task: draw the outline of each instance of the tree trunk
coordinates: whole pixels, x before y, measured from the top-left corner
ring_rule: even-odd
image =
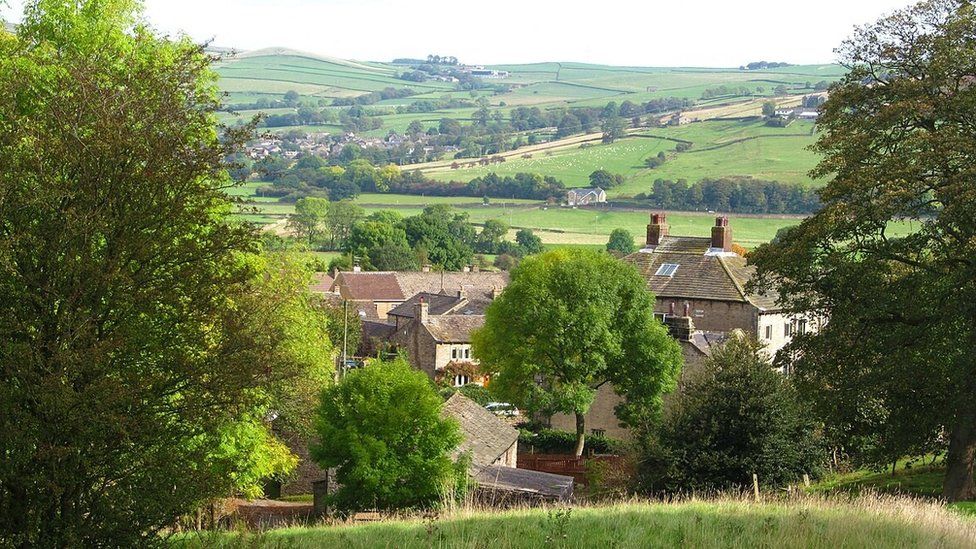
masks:
[[[945,461],[947,466],[944,482],[943,497],[949,502],[971,500],[976,499],[976,485],[974,485],[974,457],[976,457],[976,403],[971,401],[962,405],[962,409],[952,428],[947,456]]]
[[[578,412],[575,414],[576,418],[576,429],[577,439],[575,451],[576,458],[582,456],[585,442],[585,416]]]

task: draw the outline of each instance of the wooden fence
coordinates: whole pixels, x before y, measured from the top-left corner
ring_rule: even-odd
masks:
[[[622,457],[613,455],[603,455],[584,457],[578,457],[566,454],[528,454],[518,453],[517,462],[517,468],[569,476],[573,476],[575,484],[586,486],[588,482],[587,474],[591,465],[595,463],[606,463],[612,465],[620,461]]]

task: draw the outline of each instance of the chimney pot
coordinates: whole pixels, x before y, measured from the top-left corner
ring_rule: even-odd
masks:
[[[711,247],[714,249],[720,249],[727,252],[731,251],[732,247],[732,230],[729,224],[729,220],[727,216],[716,217],[715,224],[711,231]]]
[[[424,301],[423,297],[421,297],[419,302],[415,306],[415,316],[421,324],[428,324],[429,318],[429,304]]]
[[[646,246],[656,246],[660,244],[662,237],[667,236],[669,228],[666,222],[666,213],[653,213],[651,216],[651,223],[647,225],[646,242]]]

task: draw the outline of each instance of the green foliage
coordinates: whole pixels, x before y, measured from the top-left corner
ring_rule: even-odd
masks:
[[[519,230],[516,234],[516,242],[520,249],[521,255],[529,255],[541,253],[544,250],[541,239],[530,229],[525,228]]]
[[[157,545],[163,541],[158,533],[205,502],[236,493],[254,494],[260,477],[285,471],[295,461],[270,435],[263,419],[296,391],[293,382],[318,375],[331,347],[316,323],[307,324],[306,278],[270,258],[255,256],[259,243],[251,227],[232,218],[224,160],[237,153],[251,126],[218,134],[213,117],[220,105],[208,54],[188,40],[164,41],[139,22],[138,2],[44,0],[30,3],[15,38],[0,36],[0,140],[0,317],[0,545],[49,547]]]
[[[472,245],[475,239],[475,231],[469,223],[465,213],[456,213],[447,205],[436,205],[425,208],[422,214],[404,219],[404,225],[408,241],[412,247],[426,250],[429,261],[448,270],[458,271],[470,263],[473,255]]]
[[[662,393],[672,388],[681,364],[681,350],[662,325],[653,318],[653,297],[647,292],[645,281],[634,268],[604,253],[573,249],[561,249],[526,258],[513,272],[510,286],[487,308],[485,325],[473,335],[474,354],[481,360],[481,368],[492,375],[492,389],[506,400],[535,413],[551,414],[559,412],[577,415],[578,455],[583,449],[583,414],[587,413],[599,385],[610,382],[624,401],[617,409],[617,416],[626,424],[637,427],[652,419],[658,409]]]
[[[440,391],[441,396],[446,400],[455,393],[460,393],[483,407],[494,400],[489,390],[484,386],[473,383],[468,383],[461,387],[445,386]]]
[[[607,190],[620,185],[624,182],[624,177],[620,174],[614,174],[604,169],[600,169],[591,173],[588,178],[591,187],[598,187]]]
[[[328,199],[316,197],[306,197],[298,200],[295,205],[295,213],[289,216],[287,225],[298,237],[307,240],[309,245],[313,245],[317,241],[323,238],[327,231],[326,223],[330,205]]]
[[[573,432],[550,429],[543,429],[536,431],[532,431],[525,429],[519,429],[519,452],[527,452],[531,446],[536,453],[568,454],[574,452],[578,437]],[[599,434],[592,434],[587,437],[587,449],[598,454],[619,454],[627,449],[627,445],[623,441]]]
[[[606,245],[606,249],[610,252],[617,252],[625,255],[635,252],[637,248],[632,234],[625,229],[618,228],[613,230]]]
[[[489,254],[494,254],[498,252],[499,246],[506,236],[509,229],[508,225],[501,221],[496,219],[489,219],[484,224],[476,239],[474,248],[477,252]]]
[[[349,237],[352,229],[355,225],[365,214],[363,208],[349,200],[328,202],[327,213],[324,221],[331,239],[331,249],[344,249],[346,241]],[[296,203],[296,211],[298,210]]]
[[[334,504],[342,510],[420,508],[433,506],[458,480],[458,467],[448,456],[462,440],[456,421],[440,416],[443,402],[425,374],[414,369],[402,358],[387,362],[376,361],[349,373],[336,385],[324,390],[316,417],[316,427],[320,442],[311,448],[311,456],[324,468],[336,467],[340,488],[332,497]]]
[[[751,485],[753,473],[762,484],[777,486],[796,481],[805,473],[816,475],[822,465],[825,454],[808,409],[802,405],[788,379],[771,367],[760,343],[740,332],[734,332],[729,340],[706,360],[701,370],[692,372],[675,395],[656,440],[644,440],[642,480],[647,490],[720,490]]]
[[[852,70],[831,92],[819,119],[820,137],[815,148],[824,158],[813,174],[830,180],[821,193],[823,209],[754,254],[763,286],[778,288],[787,309],[831,319],[820,332],[795,340],[797,385],[817,404],[818,415],[829,425],[832,442],[854,449],[862,462],[891,462],[903,455],[918,455],[942,450],[949,434],[945,496],[948,500],[976,499],[973,471],[976,440],[976,322],[976,219],[971,166],[976,165],[976,132],[970,118],[976,106],[976,91],[968,76],[976,17],[971,2],[935,0],[914,5],[857,31],[838,51]],[[892,235],[888,227],[899,220],[912,220],[914,230],[906,235]]]

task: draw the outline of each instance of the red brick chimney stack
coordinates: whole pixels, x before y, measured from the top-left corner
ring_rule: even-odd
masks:
[[[729,220],[727,216],[716,217],[715,225],[711,231],[711,247],[715,249],[720,249],[727,252],[732,251],[732,231],[729,225]]]
[[[651,221],[649,225],[647,225],[646,242],[646,246],[656,246],[660,244],[663,237],[668,235],[668,227],[665,213],[651,213]]]

